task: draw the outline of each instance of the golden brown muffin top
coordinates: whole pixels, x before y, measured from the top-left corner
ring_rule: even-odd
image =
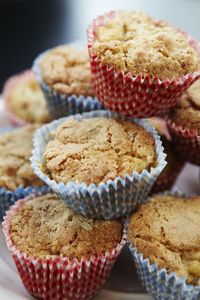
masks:
[[[185,200],[184,198],[173,196],[159,195],[151,198],[150,202],[143,205],[131,216],[129,226],[129,238],[137,249],[145,258],[149,258],[151,263],[157,263],[159,268],[166,268],[168,272],[176,272],[178,276],[186,276],[187,282],[195,285],[200,284],[199,277],[200,279],[200,196],[192,197]]]
[[[9,110],[24,120],[30,123],[45,123],[51,120],[50,116],[49,116],[46,102],[44,96],[40,87],[37,83],[33,73],[28,73],[25,76],[23,81],[23,77],[11,90],[8,95],[8,99],[7,103]]]
[[[67,207],[64,201],[60,200],[58,196],[54,194],[48,194],[33,199],[25,203],[12,217],[10,225],[10,233],[11,239],[16,248],[19,250],[35,257],[51,255],[62,255],[71,259],[76,258],[80,259],[81,257],[89,258],[93,255],[97,255],[113,249],[122,240],[122,224],[118,221],[97,221],[89,219],[77,214],[72,210]]]
[[[32,169],[30,161],[31,153],[33,146],[32,141],[33,135],[35,131],[38,127],[38,125],[27,125],[23,127],[4,134],[0,135],[0,188],[5,188],[12,191],[21,186],[25,187],[30,186],[41,186],[45,184],[34,174]]]
[[[76,120],[72,117],[60,125],[53,134],[53,139],[47,145],[43,155],[44,161],[43,170],[53,179],[57,182],[62,182],[66,183],[72,181],[79,183],[85,182],[87,184],[105,182],[109,179],[114,179],[118,176],[123,176],[126,174],[131,174],[134,170],[140,173],[145,169],[149,169],[156,164],[156,157],[154,141],[153,137],[142,127],[129,121],[124,121],[120,119],[106,118],[102,117]]]
[[[172,111],[170,118],[175,122],[175,124],[182,126],[184,128],[194,129],[195,130],[200,134],[200,80],[197,80],[187,91],[182,97],[180,101]]]
[[[42,60],[40,64],[43,79],[54,91],[70,95],[75,94],[75,95],[94,96],[92,85],[90,67],[88,54],[87,50],[79,49],[65,45],[54,48],[47,53]]]
[[[122,11],[116,13],[116,16],[105,25],[98,28],[96,34],[96,40],[90,51],[97,55],[101,62],[106,65],[113,66],[118,69],[125,72],[129,72],[134,76],[139,74],[144,76],[148,75],[152,77],[157,77],[161,79],[168,79],[177,78],[188,73],[197,71],[200,67],[200,57],[195,49],[191,47],[185,37],[175,29],[164,22],[154,20],[149,16],[144,13],[132,11]]]

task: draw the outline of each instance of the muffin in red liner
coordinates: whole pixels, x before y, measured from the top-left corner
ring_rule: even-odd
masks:
[[[196,165],[200,165],[200,137],[197,132],[196,130],[185,128],[179,125],[176,125],[173,121],[169,119],[168,122],[167,122],[171,137],[172,137],[173,144],[177,154],[179,154],[181,158]]]
[[[20,200],[13,206],[10,209],[5,216],[3,224],[3,231],[5,235],[8,248],[12,255],[23,283],[31,295],[41,299],[88,299],[95,295],[102,287],[117,257],[125,244],[125,235],[123,235],[121,241],[111,250],[87,257],[79,258],[72,258],[72,255],[68,257],[61,255],[54,255],[40,256],[30,255],[18,249],[11,238],[12,232],[12,228],[16,223],[16,219],[12,220],[20,209],[25,210],[25,205],[27,205],[27,201],[35,201],[35,194],[32,195],[24,199]],[[56,200],[65,205],[60,198]],[[45,208],[47,212],[49,209],[48,204]],[[16,218],[20,218],[18,214]],[[26,210],[25,217],[28,210]],[[74,222],[71,219],[69,221]]]
[[[142,118],[157,116],[167,112],[170,108],[174,106],[179,98],[188,87],[196,80],[200,77],[200,71],[198,68],[194,71],[179,75],[178,73],[170,77],[164,76],[160,77],[156,72],[154,75],[148,73],[146,74],[136,73],[134,74],[128,70],[117,67],[107,63],[103,63],[94,50],[94,45],[97,38],[97,31],[100,27],[105,25],[116,17],[120,12],[116,11],[112,11],[96,18],[88,28],[88,46],[90,57],[93,86],[98,98],[107,109],[118,112],[127,116]],[[197,54],[200,53],[200,47],[198,42],[187,34],[175,29],[172,30],[180,35],[188,41],[189,48]],[[111,38],[107,37],[107,41],[111,41],[115,42],[111,32]],[[153,21],[159,23],[162,28],[163,21]],[[167,71],[167,66],[159,68]],[[145,53],[144,49],[140,49]],[[184,62],[182,66],[186,66]],[[106,46],[104,51],[107,51]],[[176,72],[176,67],[173,68]],[[142,31],[140,37],[143,33]]]
[[[174,108],[173,108],[168,117],[168,126],[170,134],[172,138],[173,145],[176,151],[179,156],[187,161],[200,166],[200,80],[198,80],[187,90],[181,98],[181,99]]]
[[[179,158],[177,158],[177,156],[174,150],[173,144],[168,130],[166,121],[163,119],[156,117],[149,119],[150,124],[156,128],[161,137],[162,142],[165,152],[167,155],[167,164],[157,179],[150,193],[151,195],[156,193],[160,193],[171,189],[175,183],[175,182],[179,175],[185,163],[185,161]]]
[[[27,70],[22,73],[15,75],[9,78],[5,83],[3,90],[3,98],[5,102],[7,114],[12,125],[18,127],[23,126],[29,123],[40,123],[42,124],[51,121],[51,119],[48,113],[46,102],[44,97],[42,91],[36,81],[34,74],[31,70]]]

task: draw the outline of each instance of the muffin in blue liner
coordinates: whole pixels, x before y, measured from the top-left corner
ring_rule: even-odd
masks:
[[[45,186],[31,186],[23,187],[21,186],[17,188],[14,190],[10,190],[4,187],[0,187],[0,222],[3,221],[3,218],[6,212],[10,207],[12,205],[18,200],[25,197],[34,192],[44,192],[49,189],[48,187],[44,185]],[[11,127],[3,127],[1,128],[0,129],[0,135],[3,134],[7,133],[14,130],[14,131],[17,130]]]
[[[36,131],[33,141],[34,146],[32,159],[31,157],[32,166],[36,174],[62,198],[68,206],[75,210],[76,212],[88,217],[96,219],[111,219],[121,217],[127,215],[132,212],[137,205],[146,201],[146,197],[154,183],[166,164],[166,155],[163,151],[162,143],[155,129],[149,125],[149,123],[143,120],[133,119],[128,119],[129,121],[133,121],[145,128],[154,138],[157,163],[157,167],[153,167],[149,170],[143,170],[140,174],[135,171],[122,177],[117,177],[113,180],[109,180],[105,183],[101,182],[97,185],[93,183],[89,185],[83,182],[84,183],[69,182],[65,185],[62,181],[58,183],[54,180],[52,180],[40,169],[43,162],[43,153],[47,143],[51,140],[50,133],[55,130],[58,126],[71,117],[77,120],[88,118],[102,117],[105,118],[120,117],[116,114],[108,111],[93,111],[95,112],[86,113],[56,120],[42,127]]]
[[[181,300],[196,300],[200,299],[200,286],[196,286],[191,284],[186,284],[186,278],[178,276],[175,272],[169,272],[163,268],[158,268],[158,265],[155,263],[150,263],[149,259],[144,257],[142,253],[140,253],[130,240],[127,241],[128,245],[132,255],[137,271],[138,275],[143,286],[145,287],[146,291],[156,299]],[[173,195],[183,197],[183,198],[189,196],[176,191],[175,193],[166,192],[158,195]],[[128,226],[126,221],[126,230],[128,230]]]
[[[29,187],[31,186],[23,188],[24,187],[20,187],[18,188],[14,191],[10,191],[4,188],[0,188],[0,221],[2,221],[5,214],[8,209],[18,200],[24,198],[30,194],[33,193],[38,193],[36,194],[44,193],[50,190],[47,186],[37,187]]]
[[[103,105],[99,102],[97,98],[92,96],[87,96],[75,94],[68,94],[59,92],[54,90],[51,86],[44,82],[42,75],[41,70],[40,64],[43,59],[52,49],[50,49],[39,55],[34,61],[32,69],[36,77],[36,79],[40,86],[44,94],[45,98],[47,102],[49,113],[55,118],[63,117],[65,116],[72,115],[85,112],[89,112],[95,110],[103,109]],[[79,43],[73,43],[68,45],[80,49],[84,47]],[[89,57],[88,60],[89,62]]]

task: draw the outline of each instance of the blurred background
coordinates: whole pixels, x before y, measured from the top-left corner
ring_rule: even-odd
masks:
[[[132,9],[143,10],[149,13],[156,18],[162,18],[167,20],[178,27],[181,27],[192,35],[200,39],[200,0],[119,0],[0,0],[0,34],[1,38],[0,45],[0,92],[4,82],[9,76],[31,67],[34,58],[41,52],[53,46],[75,40],[86,40],[86,29],[90,21],[97,15],[110,10],[119,9]]]

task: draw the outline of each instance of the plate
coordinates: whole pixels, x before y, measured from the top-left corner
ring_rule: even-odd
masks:
[[[97,300],[146,300],[150,300],[153,298],[146,294],[137,277],[135,267],[129,251],[127,247],[125,247],[118,259],[104,288],[94,299]],[[6,247],[1,227],[0,228],[0,296],[0,300],[17,300],[34,299],[26,291],[19,277],[13,261]],[[175,185],[173,190],[179,190],[188,193],[200,193],[199,176],[199,167],[188,164],[186,164]],[[0,129],[9,126],[5,116],[4,105],[2,100],[0,100]]]

